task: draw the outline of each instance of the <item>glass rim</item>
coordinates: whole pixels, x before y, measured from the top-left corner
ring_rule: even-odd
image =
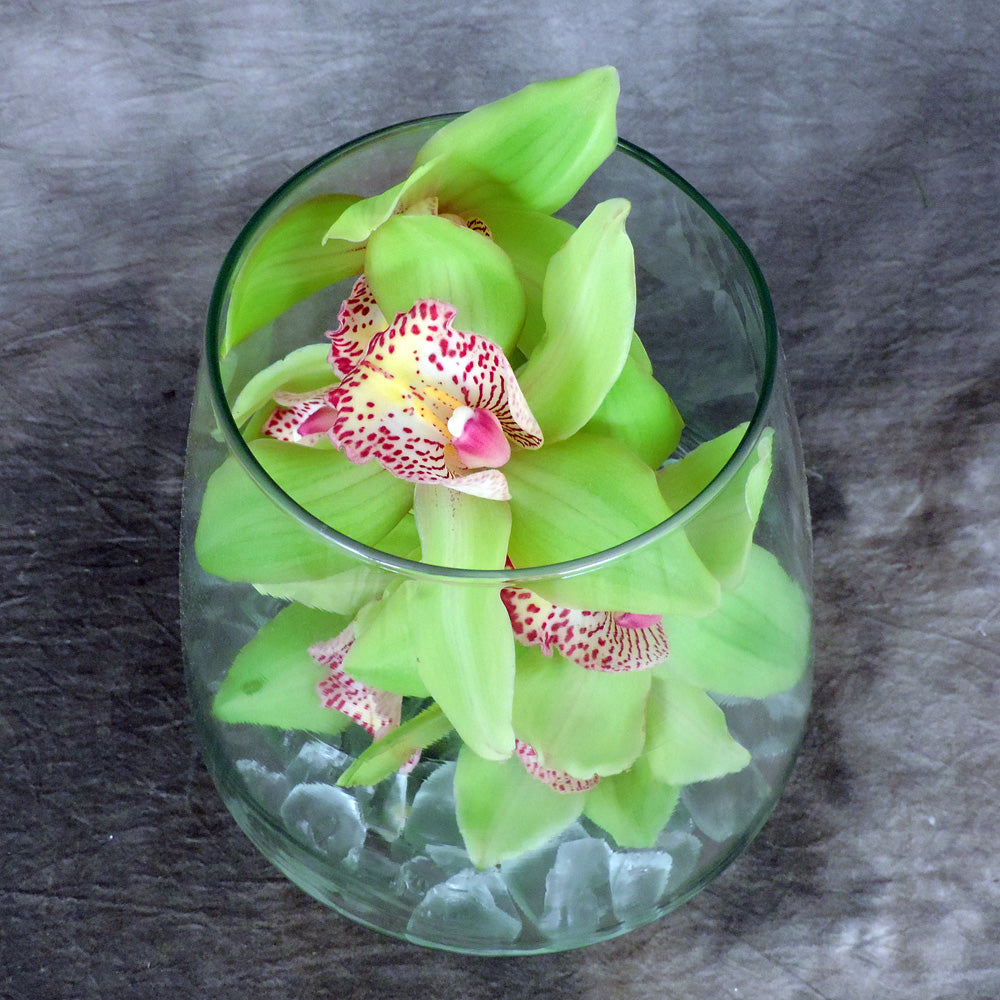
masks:
[[[492,583],[522,582],[583,574],[628,556],[676,530],[680,530],[718,495],[745,461],[765,430],[767,413],[774,391],[778,362],[778,333],[771,295],[762,272],[750,249],[723,215],[690,182],[645,149],[619,137],[615,150],[653,169],[695,203],[712,220],[739,255],[750,276],[762,314],[765,350],[761,384],[752,416],[738,446],[723,467],[693,499],[658,524],[616,546],[569,560],[536,566],[490,570],[450,567],[395,556],[364,544],[329,526],[295,501],[268,474],[250,449],[232,415],[222,378],[220,349],[224,328],[226,298],[244,253],[271,212],[293,191],[349,152],[390,134],[457,117],[460,112],[431,115],[399,122],[357,137],[320,156],[287,179],[267,197],[243,227],[227,253],[213,287],[206,324],[204,348],[213,411],[226,444],[247,475],[277,507],[315,535],[318,542],[395,573],[444,581]]]

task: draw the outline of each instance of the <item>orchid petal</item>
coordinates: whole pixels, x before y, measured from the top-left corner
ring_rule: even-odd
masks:
[[[664,619],[671,641],[670,660],[655,669],[657,676],[677,676],[719,695],[762,698],[787,690],[797,684],[808,668],[810,653],[810,609],[804,590],[785,572],[775,556],[755,544],[750,551],[744,580],[735,590],[723,592],[720,606],[713,614],[697,620],[667,615]]]
[[[282,390],[294,393],[316,390],[328,385],[331,380],[331,372],[327,357],[327,350],[323,344],[310,344],[296,350],[268,366],[250,379],[231,406],[231,412],[236,426],[241,426],[263,407],[272,405],[274,393]]]
[[[264,725],[329,734],[339,733],[348,725],[347,718],[322,707],[316,695],[316,685],[326,676],[326,669],[308,655],[307,645],[344,629],[346,618],[292,604],[284,609],[262,628],[236,657],[213,700],[212,713],[222,722]]]
[[[681,785],[710,780],[741,770],[749,764],[751,757],[747,750],[734,740],[729,733],[724,713],[702,689],[678,677],[654,678],[646,715],[646,745],[644,753],[653,775],[666,784]]]
[[[342,239],[324,246],[321,240],[331,214],[338,214],[358,200],[355,195],[323,194],[291,209],[270,226],[246,256],[233,283],[226,315],[226,327],[221,353],[225,354],[251,334],[309,295],[359,272],[363,265],[363,248]]]
[[[332,343],[328,355],[328,363],[340,377],[350,374],[362,359],[373,336],[385,329],[389,324],[379,307],[365,275],[361,275],[355,283],[348,299],[344,301],[338,314],[339,328],[328,333]]]
[[[375,600],[360,610],[354,622],[355,640],[348,654],[345,668],[351,676],[375,688],[395,691],[405,696],[428,697],[430,692],[420,676],[412,645],[411,632],[414,628],[404,584],[397,587],[380,600]]]
[[[366,275],[383,314],[390,317],[409,310],[417,300],[430,298],[450,303],[456,310],[456,324],[460,329],[486,337],[505,351],[513,348],[524,319],[525,297],[513,265],[501,248],[481,233],[437,216],[398,215],[389,220],[370,238],[366,262]]]
[[[560,770],[582,779],[617,773],[630,766],[642,751],[645,707],[652,678],[649,671],[614,673],[583,670],[557,653],[549,658],[538,648],[518,647],[513,716],[516,736],[533,747],[541,767]]]
[[[618,378],[593,416],[584,427],[584,431],[613,437],[634,452],[653,469],[657,469],[678,445],[684,425],[681,415],[667,393],[655,378],[644,372],[638,363],[629,356]]]
[[[231,456],[209,477],[194,544],[200,564],[206,571],[230,580],[283,582],[322,579],[357,566],[357,560],[329,545],[319,544],[313,534],[275,506]],[[375,466],[356,466],[335,450],[302,448],[265,438],[249,443],[250,450],[275,482],[298,503],[326,524],[364,544],[375,545],[403,519],[412,503],[412,487]]]
[[[405,314],[399,314],[391,327],[373,339],[363,362],[331,394],[331,403],[339,413],[332,432],[337,444],[352,462],[363,464],[374,458],[395,476],[411,482],[441,483],[454,489],[498,499],[507,497],[506,479],[494,469],[466,474],[451,444],[446,422],[458,407],[484,408],[495,415],[508,438],[526,448],[537,448],[541,443],[540,431],[525,402],[508,361],[497,346],[484,338],[452,329],[453,310],[448,304],[423,299]]]
[[[414,169],[404,181],[375,196],[359,200],[345,208],[323,236],[323,241],[337,240],[358,244],[365,243],[374,231],[396,213],[403,210],[411,204],[422,201],[432,192],[431,174],[436,165],[428,162]]]
[[[687,524],[687,534],[700,557],[725,588],[736,586],[743,577],[755,528],[762,506],[771,470],[773,429],[766,427],[753,451],[717,496]],[[705,442],[677,462],[664,466],[657,475],[660,492],[673,510],[678,510],[700,493],[721,471],[745,435],[748,425],[744,423],[720,436]]]
[[[501,596],[510,616],[515,638],[522,645],[539,646],[544,654],[550,655],[554,647],[573,663],[586,669],[614,672],[647,669],[666,659],[670,648],[658,615],[617,614],[607,611],[577,610],[555,606],[527,589],[507,588],[501,591]]]
[[[350,568],[323,579],[276,582],[254,582],[254,587],[258,592],[286,601],[295,601],[308,607],[353,616],[365,605],[382,595],[386,588],[394,579],[393,575],[375,565],[358,562]],[[394,555],[419,559],[419,540],[412,515],[406,515],[378,544],[379,550]],[[392,684],[382,684],[387,688],[393,688]]]
[[[575,778],[567,772],[552,768],[545,768],[540,762],[537,752],[533,747],[521,740],[515,739],[515,751],[528,772],[533,777],[562,794],[584,792],[593,788],[600,782],[600,776],[596,774],[586,779]]]
[[[620,848],[649,848],[654,846],[674,811],[679,800],[680,786],[663,783],[653,774],[647,758],[640,756],[628,770],[602,779],[598,786],[587,796],[583,813],[611,835]]]
[[[503,759],[513,751],[511,720],[514,679],[514,644],[509,620],[496,588],[465,584],[410,580],[399,588],[407,603],[408,622],[420,622],[419,629],[409,629],[412,656],[424,683],[462,738],[478,755],[491,759]],[[504,565],[511,516],[505,504],[498,504],[433,486],[418,486],[415,491],[415,514],[425,562],[462,568],[499,568]]]
[[[311,608],[352,616],[364,604],[374,599],[382,593],[389,579],[389,574],[375,566],[360,565],[354,569],[350,569],[321,580],[312,580],[277,582],[256,582],[252,585],[259,593],[285,601],[294,601]]]
[[[630,205],[621,198],[600,203],[551,259],[543,287],[543,313],[547,330],[518,376],[528,402],[549,441],[559,441],[575,433],[594,415],[622,371],[632,343],[636,298],[633,248],[624,228]]]
[[[511,514],[508,506],[451,491],[436,485],[420,484],[414,488],[414,517],[421,544],[422,559],[424,563],[460,569],[492,570],[504,568],[511,526]]]
[[[546,270],[553,255],[563,247],[575,228],[563,220],[534,210],[495,205],[490,205],[483,208],[483,217],[490,230],[493,240],[510,258],[525,293],[525,317],[516,345],[526,356],[530,356],[546,330],[542,311],[542,292]]]
[[[539,847],[557,835],[581,814],[586,794],[561,794],[530,775],[517,756],[500,762],[482,759],[464,746],[458,756],[455,778],[455,799],[458,824],[471,860],[479,868],[486,868]]]
[[[580,434],[539,451],[517,451],[504,469],[510,486],[512,521],[509,555],[515,567],[526,568],[588,556],[619,544],[661,523],[670,513],[657,488],[654,474],[641,460],[608,439]],[[719,585],[698,558],[683,532],[675,530],[592,572],[533,581],[531,589],[556,605],[578,608],[618,608],[641,614],[665,614],[668,610],[689,614],[705,614],[719,605]]]
[[[567,203],[615,147],[617,141],[616,106],[620,87],[616,70],[606,66],[565,79],[536,83],[500,100],[471,110],[443,127],[422,147],[415,161],[418,166],[440,157],[443,161],[437,172],[437,190],[442,203],[460,213],[476,205],[475,190],[469,191],[469,175],[489,174],[522,204],[550,214]]]
[[[643,373],[649,375],[654,375],[653,366],[642,340],[637,333],[633,332],[629,350],[629,359],[636,364]]]
[[[450,723],[438,706],[432,705],[413,718],[401,724],[368,747],[340,777],[337,783],[341,786],[374,785],[398,771],[406,771],[423,750],[447,736],[452,730]]]
[[[421,677],[432,697],[440,705],[465,744],[481,757],[494,760],[505,759],[513,750],[514,733],[511,724],[511,710],[514,686],[514,643],[508,616],[496,590],[477,586],[410,580],[399,587],[407,602],[408,622],[420,622],[420,627],[411,631],[411,649]]]
[[[328,431],[333,427],[336,417],[336,411],[330,404],[329,399],[332,386],[327,386],[321,389],[302,393],[295,393],[279,391],[274,394],[274,401],[279,404],[267,418],[261,428],[261,434],[287,443],[311,446],[326,438]]]

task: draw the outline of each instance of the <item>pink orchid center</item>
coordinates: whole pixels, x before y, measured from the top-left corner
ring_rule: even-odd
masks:
[[[506,464],[511,454],[510,444],[497,417],[488,410],[461,405],[457,407],[447,422],[447,428],[460,461],[468,468],[499,468]]]

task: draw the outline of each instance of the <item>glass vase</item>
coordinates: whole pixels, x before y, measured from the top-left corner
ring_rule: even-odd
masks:
[[[182,537],[181,609],[186,675],[197,735],[209,770],[230,813],[257,848],[294,883],[344,916],[413,943],[478,954],[522,954],[574,948],[613,937],[665,915],[715,879],[747,846],[766,820],[787,780],[801,737],[810,697],[810,536],[802,460],[767,286],[749,250],[715,209],[685,181],[645,151],[624,141],[559,216],[576,225],[602,199],[624,196],[633,205],[628,223],[637,266],[637,329],[658,378],[685,419],[680,444],[665,469],[727,433],[731,451],[664,522],[605,551],[546,566],[483,572],[428,566],[373,549],[330,528],[281,491],[254,458],[233,416],[233,402],[252,376],[290,351],[321,339],[350,288],[350,281],[317,291],[220,358],[231,293],[256,245],[297,205],[328,193],[375,194],[404,178],[419,147],[448,118],[438,117],[394,126],[340,147],[296,174],[267,200],[243,230],[223,264],[212,299],[188,442]],[[225,580],[202,570],[193,548],[207,480],[228,456],[317,547],[384,573],[454,588],[521,587],[555,596],[605,578],[636,582],[656,551],[668,560],[675,540],[691,541],[711,564],[714,534],[748,518],[752,529],[739,568],[718,571],[723,580],[718,607],[665,614],[663,621],[671,652],[656,672],[662,686],[676,682],[697,690],[698,717],[687,718],[681,703],[668,771],[676,776],[675,803],[663,809],[661,827],[641,846],[622,846],[584,809],[545,842],[482,869],[469,856],[456,815],[454,784],[459,741],[445,739],[427,749],[410,773],[395,772],[372,787],[337,785],[369,741],[357,726],[315,724],[307,729],[219,721],[212,701],[237,656],[288,603],[248,583]],[[706,711],[746,753],[750,762],[720,776],[686,782],[683,775],[702,776],[683,731],[705,724]]]

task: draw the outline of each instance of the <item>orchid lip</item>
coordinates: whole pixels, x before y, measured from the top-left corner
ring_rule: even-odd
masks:
[[[506,500],[511,496],[504,475],[496,470],[510,459],[512,441],[525,448],[540,448],[543,437],[518,386],[514,371],[499,346],[486,338],[451,327],[456,308],[439,300],[421,299],[371,340],[359,365],[330,393],[329,403],[338,412],[329,436],[352,463],[363,464],[373,458],[395,476],[416,483],[435,483],[490,499]]]

